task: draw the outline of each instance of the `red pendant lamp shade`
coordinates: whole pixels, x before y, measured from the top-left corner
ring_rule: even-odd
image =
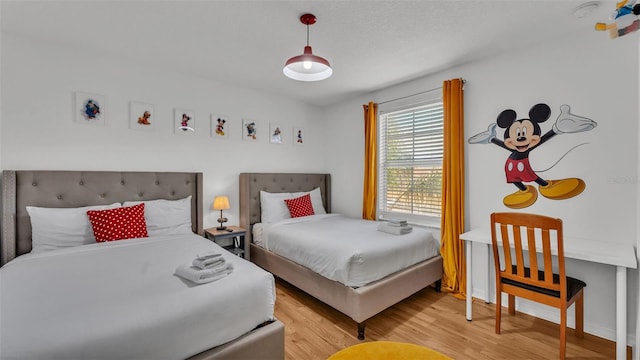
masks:
[[[328,61],[325,59],[312,53],[312,49],[309,45],[309,25],[316,23],[316,17],[311,14],[305,14],[301,16],[300,21],[307,26],[307,45],[305,46],[303,54],[295,56],[287,60],[283,69],[283,74],[292,79],[300,81],[316,81],[323,80],[331,76],[333,71]]]

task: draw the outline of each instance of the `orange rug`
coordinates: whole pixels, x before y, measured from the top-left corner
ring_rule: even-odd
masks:
[[[346,348],[332,355],[326,360],[406,360],[410,359],[431,360],[451,360],[453,359],[428,348],[414,344],[385,341],[377,341],[373,342],[369,342],[356,345]]]

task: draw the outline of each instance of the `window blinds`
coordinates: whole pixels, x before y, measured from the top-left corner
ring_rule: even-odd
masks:
[[[389,112],[380,116],[379,146],[380,150],[379,205],[381,213],[393,213],[434,216],[440,216],[442,175],[443,139],[443,102],[439,99],[422,105]]]

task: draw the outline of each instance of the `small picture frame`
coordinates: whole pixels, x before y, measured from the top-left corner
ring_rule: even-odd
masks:
[[[258,140],[258,125],[256,121],[254,120],[248,119],[244,119],[242,120],[243,136],[243,140],[248,141],[254,141],[254,142]]]
[[[84,92],[75,92],[74,113],[75,122],[92,125],[100,125],[104,126],[106,122],[106,103],[104,95]]]
[[[275,144],[283,144],[285,140],[284,130],[282,126],[279,124],[275,123],[271,123],[270,126],[270,143]]]
[[[299,127],[293,127],[293,134],[292,132],[293,138],[293,144],[295,145],[302,146],[306,140],[304,129],[305,128]]]
[[[155,105],[141,102],[130,101],[130,121],[129,123],[130,129],[145,131],[153,131],[155,124],[155,117],[154,106]]]
[[[174,133],[180,135],[192,136],[195,135],[196,128],[195,121],[195,111],[191,110],[176,108],[174,110]]]
[[[215,139],[229,139],[229,131],[231,127],[229,122],[228,117],[220,115],[211,114],[211,137]]]

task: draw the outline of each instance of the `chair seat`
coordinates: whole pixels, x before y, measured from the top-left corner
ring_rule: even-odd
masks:
[[[533,291],[560,298],[560,292],[523,283],[509,279],[502,278],[503,283]],[[568,276],[566,277],[567,293],[567,299],[570,299],[578,293],[582,288],[586,287],[586,283],[581,280]],[[559,283],[559,275],[554,273],[553,278],[553,283]],[[530,268],[524,267],[525,277],[530,277]],[[539,270],[538,275],[539,279],[544,280],[544,271]],[[517,266],[513,265],[513,273],[516,273]]]

